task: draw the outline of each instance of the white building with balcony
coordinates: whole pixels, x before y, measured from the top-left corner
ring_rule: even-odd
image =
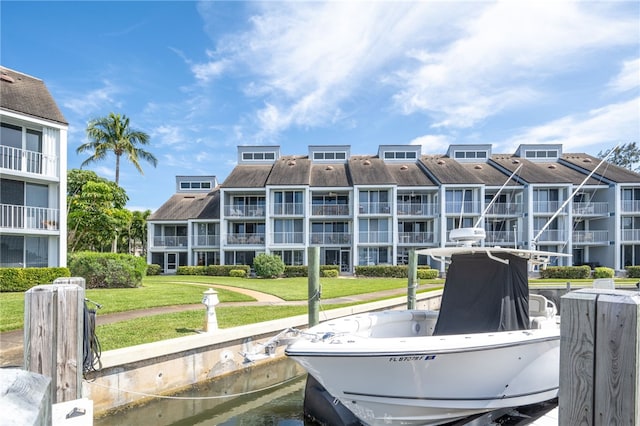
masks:
[[[149,217],[148,262],[162,265],[165,272],[172,273],[179,265],[252,264],[255,255],[265,252],[278,254],[287,265],[306,265],[308,246],[320,246],[321,263],[339,265],[343,274],[352,273],[356,265],[407,264],[410,250],[450,245],[449,233],[454,228],[477,226],[485,229],[487,245],[543,249],[572,254],[563,264],[607,266],[621,271],[626,265],[640,265],[640,175],[585,154],[566,154],[559,144],[525,144],[512,154],[493,154],[491,144],[450,145],[446,154],[422,155],[420,145],[380,145],[376,155],[352,155],[350,145],[309,146],[307,155],[282,155],[278,146],[238,146],[238,164],[222,184],[216,186],[215,177],[177,177],[177,193]],[[196,180],[207,185],[194,188],[187,182]],[[441,268],[439,261],[430,266]]]
[[[0,267],[45,267],[66,266],[67,244],[66,215],[67,123],[43,81],[31,76],[0,66],[0,263]]]

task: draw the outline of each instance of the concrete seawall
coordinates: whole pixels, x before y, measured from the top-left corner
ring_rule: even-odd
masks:
[[[279,347],[271,358],[248,363],[241,354],[260,351],[264,343],[287,328],[303,329],[307,327],[308,315],[293,317],[226,329],[221,329],[214,332],[183,337],[109,351],[102,353],[102,369],[89,374],[83,384],[82,395],[94,401],[94,411],[98,417],[111,410],[141,403],[158,395],[168,395],[177,393],[199,383],[221,378],[246,369],[264,366],[276,359],[284,356],[284,347]],[[389,309],[406,309],[407,296],[320,312],[320,322],[352,314]],[[439,309],[442,290],[417,294],[416,309]],[[230,388],[229,394],[236,393]]]

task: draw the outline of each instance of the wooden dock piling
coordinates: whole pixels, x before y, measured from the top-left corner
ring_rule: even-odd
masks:
[[[559,424],[566,425],[604,426],[613,424],[640,425],[640,315],[640,293],[633,291],[594,289],[581,289],[562,296],[561,309],[560,382],[559,399]]]

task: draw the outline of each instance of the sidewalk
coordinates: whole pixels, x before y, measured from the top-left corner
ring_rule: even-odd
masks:
[[[147,316],[192,310],[202,310],[204,317],[205,308],[204,304],[190,304],[188,305],[180,305],[168,306],[100,315],[99,310],[96,319],[96,324],[100,325],[129,320]],[[23,346],[24,330],[18,330],[0,333],[0,367],[23,367]],[[221,303],[217,306],[234,306],[297,305],[306,305],[308,301],[285,301],[272,295],[251,290],[235,287],[214,285],[208,287],[223,288],[253,297],[257,301],[247,302],[233,302]],[[332,299],[321,300],[321,304],[333,304],[354,303],[381,298],[406,295],[407,289],[394,289],[377,292],[355,295]],[[418,287],[418,291],[430,288],[434,284],[423,284]]]

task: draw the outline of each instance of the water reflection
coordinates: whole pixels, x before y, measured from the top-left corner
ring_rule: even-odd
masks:
[[[143,405],[116,412],[94,420],[94,426],[137,425],[174,426],[200,425],[235,426],[305,426],[314,424],[305,421],[303,415],[303,401],[306,376],[295,362],[285,358],[262,367],[249,369],[240,374],[234,374],[212,382],[201,384],[183,393],[174,396],[180,399],[155,399]],[[223,394],[228,397],[220,398]]]

